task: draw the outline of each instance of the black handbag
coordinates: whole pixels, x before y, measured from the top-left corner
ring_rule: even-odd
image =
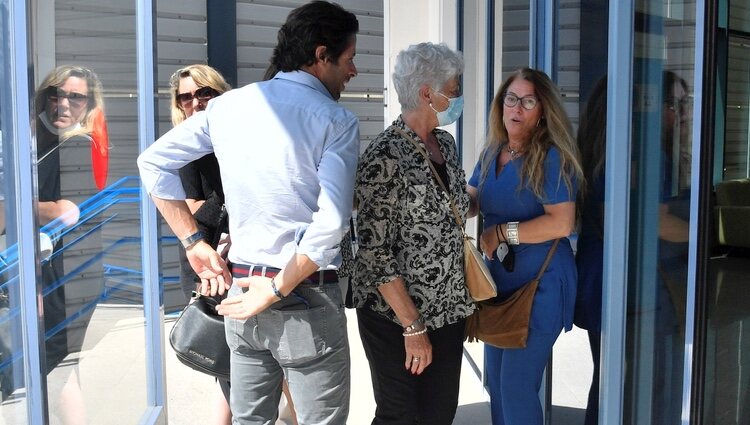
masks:
[[[169,341],[178,358],[182,363],[195,370],[220,378],[228,380],[230,367],[230,350],[226,342],[224,327],[224,318],[216,312],[216,305],[222,300],[209,296],[203,296],[194,291],[192,301],[184,309],[175,323],[170,333]],[[217,229],[222,229],[227,221],[226,209],[222,206]],[[217,236],[208,242],[215,248],[219,241],[220,230],[216,230]]]
[[[178,358],[182,363],[195,370],[223,379],[229,379],[230,361],[230,350],[226,342],[223,316],[218,315],[215,308],[218,302],[215,298],[194,293],[192,302],[186,306],[171,330],[169,341]]]

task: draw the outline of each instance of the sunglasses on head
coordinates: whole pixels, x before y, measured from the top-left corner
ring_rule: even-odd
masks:
[[[198,99],[199,102],[206,102],[213,98],[218,96],[219,92],[214,89],[210,87],[203,87],[198,89],[191,93],[182,93],[177,95],[176,99],[178,103],[183,107],[187,107],[192,103],[193,99]]]
[[[69,105],[72,107],[79,108],[85,106],[88,100],[88,96],[84,94],[73,92],[67,92],[61,89],[54,87],[50,87],[48,91],[47,97],[48,101],[53,103],[57,103],[63,99],[68,99]]]

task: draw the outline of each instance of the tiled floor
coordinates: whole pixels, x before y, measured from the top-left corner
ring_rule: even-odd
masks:
[[[80,384],[72,394],[80,396],[81,413],[86,416],[86,424],[123,424],[140,422],[147,403],[145,388],[145,343],[142,312],[138,307],[120,308],[98,306],[88,327],[82,351],[71,355],[47,377],[50,394],[56,394],[51,405],[53,413],[50,417],[50,424],[62,424],[58,411],[70,411],[71,400],[58,397],[74,370]],[[553,371],[553,384],[551,425],[577,425],[583,422],[583,410],[590,381],[591,364],[586,332],[576,329],[572,332],[561,335],[555,347]],[[216,384],[212,378],[194,371],[179,363],[167,342],[165,346],[168,424],[181,425],[208,423]],[[481,425],[490,423],[487,397],[469,357],[481,371],[483,347],[480,343],[467,344],[462,372],[459,405],[454,425]],[[352,363],[352,390],[349,421],[351,425],[370,424],[375,407],[373,399],[368,366],[357,331],[354,311],[347,311]],[[25,398],[22,387],[0,406],[0,425],[25,424]],[[164,335],[166,340],[175,318],[165,319]]]
[[[561,335],[555,347],[553,370],[552,425],[573,425],[582,424],[591,371],[591,364],[586,332],[576,328],[572,332]],[[169,391],[169,424],[179,424],[204,423],[207,417],[206,408],[198,403],[210,396],[214,384],[211,379],[189,369],[179,363],[167,349],[167,380]],[[354,311],[347,311],[352,363],[352,392],[349,419],[348,423],[354,425],[367,424],[371,422],[375,406],[373,399],[368,366],[358,334]],[[470,363],[465,358],[462,371],[459,407],[453,425],[474,425],[491,424],[486,394]],[[466,344],[467,352],[481,370],[482,360],[482,344]],[[167,333],[172,323],[167,322]]]

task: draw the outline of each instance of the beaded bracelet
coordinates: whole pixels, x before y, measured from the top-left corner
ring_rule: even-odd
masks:
[[[280,299],[284,299],[285,297],[278,289],[276,286],[275,281],[275,277],[276,276],[272,277],[270,282],[271,288],[274,293],[274,295]]]
[[[426,327],[418,331],[410,332],[404,332],[402,335],[406,337],[411,336],[415,336],[423,334],[427,332],[427,328]]]

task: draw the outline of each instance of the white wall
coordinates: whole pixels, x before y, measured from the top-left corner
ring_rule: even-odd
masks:
[[[391,77],[396,56],[402,50],[410,45],[427,41],[436,43],[443,42],[455,49],[457,45],[457,32],[456,19],[457,1],[453,0],[438,1],[430,0],[411,0],[407,1],[389,0],[384,0],[385,26],[386,31],[385,72],[386,103],[385,124],[386,128],[400,113],[400,106],[395,92],[392,88]]]

